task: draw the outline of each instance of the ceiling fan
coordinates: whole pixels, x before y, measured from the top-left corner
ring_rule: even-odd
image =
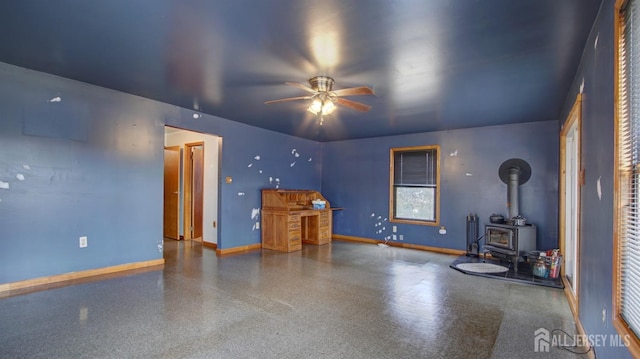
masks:
[[[299,88],[309,93],[309,95],[266,101],[265,104],[270,104],[282,102],[301,100],[311,100],[311,103],[307,110],[315,115],[320,115],[321,121],[321,126],[323,122],[323,116],[333,113],[336,109],[336,104],[362,112],[366,112],[370,110],[371,106],[341,97],[345,96],[374,95],[373,89],[364,86],[335,90],[332,89],[335,82],[333,78],[326,76],[317,76],[309,79],[310,87],[299,83],[289,82],[285,82],[285,84],[291,86]]]

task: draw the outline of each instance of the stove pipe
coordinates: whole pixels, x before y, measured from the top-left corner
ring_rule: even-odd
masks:
[[[508,205],[509,209],[508,216],[511,219],[519,215],[518,189],[519,185],[520,169],[517,167],[511,167],[508,172],[509,176],[508,191]]]
[[[531,167],[526,161],[517,158],[513,158],[503,162],[500,166],[498,173],[501,181],[507,185],[507,193],[508,221],[520,215],[519,206],[519,186],[525,183],[530,179],[531,173]]]

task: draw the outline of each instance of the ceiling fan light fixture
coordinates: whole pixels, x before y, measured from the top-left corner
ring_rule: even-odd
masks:
[[[321,116],[328,115],[334,112],[337,108],[333,102],[329,99],[315,98],[307,109],[307,111],[315,115],[319,115]]]
[[[336,110],[336,106],[334,104],[331,100],[326,100],[323,105],[321,110],[321,114],[324,115],[328,115],[332,113]]]
[[[308,108],[307,110],[315,115],[316,115],[322,111],[323,107],[323,104],[321,99],[317,98],[313,100],[311,104]]]

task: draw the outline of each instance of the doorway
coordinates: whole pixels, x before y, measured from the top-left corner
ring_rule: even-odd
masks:
[[[218,136],[165,126],[165,147],[177,146],[180,150],[179,159],[180,163],[179,178],[179,234],[182,239],[197,241],[208,247],[217,248],[218,232],[219,181],[220,147],[222,139]]]
[[[581,95],[578,95],[567,120],[562,129],[560,136],[560,219],[559,223],[560,235],[560,248],[564,258],[564,264],[562,268],[562,274],[565,285],[565,289],[568,293],[569,302],[574,315],[578,317],[579,287],[580,234],[580,188],[584,180],[581,168]]]

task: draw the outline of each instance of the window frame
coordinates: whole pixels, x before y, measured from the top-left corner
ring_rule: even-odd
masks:
[[[632,180],[633,172],[623,168],[622,160],[620,154],[622,144],[620,129],[629,119],[624,108],[627,100],[626,95],[622,94],[621,88],[627,79],[623,78],[625,70],[621,65],[622,38],[624,33],[625,19],[624,9],[630,0],[616,0],[615,4],[614,23],[614,129],[614,205],[613,242],[613,261],[612,296],[613,300],[612,321],[614,327],[620,335],[626,338],[630,338],[628,348],[634,357],[640,357],[640,339],[623,318],[621,305],[622,297],[622,258],[621,247],[625,244],[621,236],[621,227],[623,223],[622,215],[625,205],[622,197],[625,195],[624,190],[628,185],[624,184]]]
[[[389,216],[390,222],[412,224],[430,226],[440,226],[440,164],[441,160],[440,155],[440,145],[425,145],[423,146],[399,147],[390,149],[390,171],[389,194]],[[436,172],[435,184],[434,217],[433,221],[409,219],[397,218],[395,216],[395,203],[396,205],[395,196],[395,153],[401,152],[432,151],[430,150],[435,150],[436,154],[436,164],[435,168]]]

